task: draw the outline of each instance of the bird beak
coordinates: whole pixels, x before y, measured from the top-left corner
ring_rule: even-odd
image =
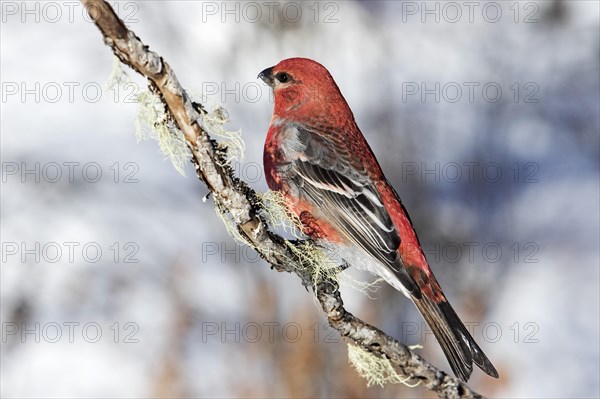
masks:
[[[272,87],[274,86],[273,71],[273,67],[269,67],[271,68],[266,68],[266,69],[259,73],[258,78],[262,79],[268,86]]]

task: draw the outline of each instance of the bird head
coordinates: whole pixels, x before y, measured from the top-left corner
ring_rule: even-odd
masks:
[[[326,119],[335,116],[353,118],[350,110],[338,87],[327,69],[315,61],[305,58],[288,58],[263,71],[257,76],[273,89],[275,103],[274,116],[291,120],[303,119],[307,116],[320,119]]]

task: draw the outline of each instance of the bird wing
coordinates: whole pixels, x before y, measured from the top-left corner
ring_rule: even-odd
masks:
[[[356,157],[352,158],[351,154],[341,152],[334,141],[304,127],[292,126],[287,129],[295,129],[295,134],[288,135],[289,140],[284,149],[288,163],[286,168],[288,181],[292,182],[300,197],[314,205],[316,210],[348,240],[380,263],[396,276],[411,295],[420,297],[420,291],[413,280],[402,266],[398,251],[400,236],[384,205],[381,197],[367,171],[362,167],[357,167]]]

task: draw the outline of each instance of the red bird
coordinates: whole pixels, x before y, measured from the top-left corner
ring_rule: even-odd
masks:
[[[328,70],[313,60],[302,58],[290,58],[260,72],[259,77],[274,90],[274,110],[264,148],[263,160],[268,187],[284,194],[290,208],[301,220],[304,233],[313,239],[334,245],[345,261],[380,277],[413,301],[435,335],[454,372],[460,379],[467,381],[471,374],[473,362],[489,375],[498,378],[497,371],[476,343],[447,300],[429,266],[409,217],[398,195],[386,179],[378,162],[355,121],[353,114]]]

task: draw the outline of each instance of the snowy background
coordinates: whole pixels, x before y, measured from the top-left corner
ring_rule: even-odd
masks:
[[[241,176],[258,190],[266,190],[261,164],[263,143],[273,107],[268,88],[255,78],[260,71],[292,55],[313,58],[325,65],[335,78],[388,177],[404,200],[435,272],[456,310],[501,374],[496,381],[475,370],[469,385],[490,397],[599,397],[599,366],[599,3],[595,1],[464,2],[263,2],[115,2],[119,14],[141,39],[171,64],[185,88],[204,94],[208,103],[226,106],[232,130],[241,129],[246,145],[245,158],[235,165]],[[1,392],[2,397],[432,397],[424,389],[393,386],[367,388],[348,363],[346,346],[326,324],[312,298],[294,276],[274,272],[250,250],[236,245],[216,215],[211,202],[201,202],[207,192],[188,163],[185,177],[178,174],[153,141],[135,141],[136,96],[145,83],[131,72],[132,85],[106,89],[114,59],[78,2],[1,2],[1,146],[2,168],[1,225]],[[448,372],[448,364],[412,304],[386,286],[368,298],[349,287],[342,289],[349,310],[409,344],[422,343],[424,357]]]

